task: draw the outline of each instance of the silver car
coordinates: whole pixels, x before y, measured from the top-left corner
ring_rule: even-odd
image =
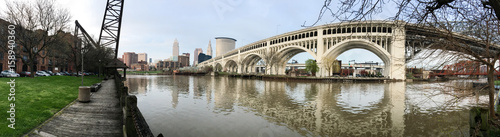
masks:
[[[52,75],[45,73],[47,72],[41,71],[37,71],[36,74],[36,76],[50,76]]]
[[[0,74],[1,75],[3,76],[1,77],[20,77],[20,75],[19,74],[12,71],[6,70],[4,72],[3,70]]]

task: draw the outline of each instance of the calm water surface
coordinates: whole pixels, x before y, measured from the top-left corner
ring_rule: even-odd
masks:
[[[187,76],[149,76],[133,75],[127,77],[126,85],[131,93],[137,95],[138,105],[155,136],[160,133],[167,136],[183,136],[190,137],[211,136],[215,137],[226,136],[251,137],[312,136],[469,136],[468,107],[487,101],[486,95],[479,95],[459,100],[449,95],[440,94],[449,91],[456,93],[469,92],[446,87],[461,87],[468,82],[438,83],[406,83],[402,82],[392,83],[316,83],[269,81],[235,78],[203,76],[199,77]]]

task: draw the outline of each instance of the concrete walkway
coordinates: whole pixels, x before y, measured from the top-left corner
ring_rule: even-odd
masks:
[[[83,103],[75,101],[64,109],[28,135],[35,137],[41,136],[43,137],[60,136],[80,136],[84,137],[95,136],[104,136],[108,137],[119,136],[123,136],[122,123],[121,114],[122,116],[122,111],[120,108],[118,94],[115,88],[114,78],[102,83],[102,87],[97,92],[93,92],[90,103]]]

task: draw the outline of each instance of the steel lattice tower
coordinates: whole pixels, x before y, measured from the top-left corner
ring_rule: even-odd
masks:
[[[108,0],[107,4],[106,6],[100,33],[98,44],[100,44],[103,46],[107,46],[115,44],[115,60],[117,57],[119,45],[120,31],[122,18],[123,6],[124,0]]]

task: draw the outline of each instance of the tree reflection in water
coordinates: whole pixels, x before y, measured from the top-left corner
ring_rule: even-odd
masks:
[[[267,130],[276,136],[428,136],[468,136],[468,106],[472,106],[481,99],[471,99],[457,105],[464,106],[443,110],[439,106],[446,103],[447,95],[428,97],[432,84],[408,84],[403,82],[389,83],[308,83],[258,80],[222,77],[213,77],[207,76],[199,77],[177,76],[129,76],[126,82],[131,94],[138,94],[139,106],[154,133],[169,131],[170,135],[199,136],[256,136]],[[165,101],[171,103],[172,107],[164,106]],[[183,123],[175,126],[162,123]],[[191,130],[197,128],[197,133]]]

